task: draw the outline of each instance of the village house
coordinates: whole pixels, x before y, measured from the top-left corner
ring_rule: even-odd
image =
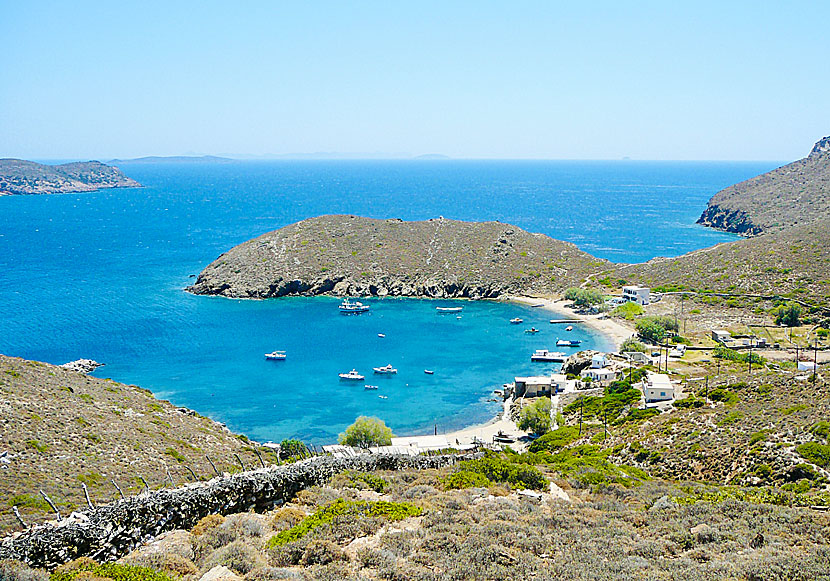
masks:
[[[722,344],[726,344],[728,342],[732,339],[730,332],[725,330],[711,330],[711,336],[714,341]]]
[[[514,398],[527,397],[549,396],[559,393],[575,389],[575,380],[569,380],[565,374],[553,374],[548,376],[515,377],[514,384]]]
[[[674,387],[668,375],[664,374],[660,374],[648,373],[639,385],[644,395],[646,403],[666,401],[670,401],[674,399]]]
[[[616,371],[610,368],[595,368],[591,367],[583,370],[580,374],[580,376],[583,380],[588,379],[593,383],[598,383],[603,385],[607,385],[616,379],[617,375]]]
[[[622,297],[627,301],[636,303],[644,306],[650,303],[650,287],[644,287],[631,285],[623,287],[623,293]]]

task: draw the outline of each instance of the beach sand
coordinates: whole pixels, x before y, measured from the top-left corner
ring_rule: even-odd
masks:
[[[613,350],[617,351],[624,340],[632,336],[635,331],[616,320],[599,315],[578,314],[564,306],[570,302],[563,299],[545,299],[525,297],[509,297],[509,300],[530,305],[542,304],[543,308],[556,314],[556,318],[580,320],[585,325],[601,334],[613,346]],[[457,442],[462,445],[473,443],[474,437],[489,444],[493,442],[493,436],[500,432],[515,436],[526,435],[514,422],[509,419],[509,408],[510,400],[505,405],[502,414],[484,424],[472,426],[445,434],[451,445]],[[520,452],[525,446],[522,442],[516,442],[510,446]]]

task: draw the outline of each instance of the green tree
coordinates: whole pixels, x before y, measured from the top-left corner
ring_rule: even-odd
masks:
[[[353,424],[348,427],[345,432],[339,436],[339,444],[356,447],[365,448],[373,446],[386,446],[391,445],[392,431],[385,424],[382,420],[373,417],[359,416]]]
[[[776,324],[782,325],[782,324],[788,327],[800,326],[800,318],[802,311],[801,307],[798,303],[790,302],[779,307],[776,316]]]
[[[629,301],[615,308],[612,314],[624,317],[628,320],[634,320],[635,317],[640,316],[645,312],[642,306],[634,302]]]
[[[522,410],[518,424],[518,428],[540,435],[544,434],[550,430],[551,424],[551,399],[547,397],[543,397],[538,399],[530,405],[525,406]]]
[[[307,453],[307,448],[300,440],[294,439],[284,439],[280,444],[280,451],[279,455],[281,459],[292,458],[290,457],[302,456]]]
[[[661,325],[655,321],[649,318],[645,318],[638,321],[635,326],[640,337],[646,341],[654,343],[661,343],[666,335],[666,329]]]
[[[639,341],[633,338],[628,338],[621,344],[620,349],[620,353],[627,352],[641,352],[645,353],[646,349],[645,345]]]
[[[583,290],[575,287],[571,287],[566,290],[564,294],[564,299],[572,301],[576,301],[580,295]]]
[[[603,303],[604,299],[603,294],[599,290],[593,289],[583,289],[579,295],[575,300],[575,304],[578,306],[589,306]]]

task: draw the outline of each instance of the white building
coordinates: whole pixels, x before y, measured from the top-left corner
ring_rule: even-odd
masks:
[[[579,374],[583,379],[590,378],[593,383],[607,384],[615,380],[617,375],[617,374],[614,370],[607,368],[586,368]]]
[[[664,374],[658,374],[648,373],[640,384],[640,387],[644,394],[646,403],[665,401],[670,401],[674,399],[674,387],[668,375]]]
[[[605,367],[608,363],[608,361],[605,354],[596,354],[592,356],[591,365],[591,369],[601,369]]]
[[[732,339],[730,332],[725,330],[711,330],[711,336],[713,340],[719,343],[725,344]]]
[[[514,383],[515,387],[515,397],[530,397],[549,396],[566,391],[575,390],[575,380],[568,380],[566,374],[554,374],[549,376],[541,376],[515,377]]]
[[[648,305],[650,302],[650,288],[631,285],[623,287],[623,298],[630,302],[634,302],[641,305]]]
[[[648,364],[652,363],[651,358],[645,353],[637,351],[630,351],[621,353],[622,356],[634,363],[643,364]]]

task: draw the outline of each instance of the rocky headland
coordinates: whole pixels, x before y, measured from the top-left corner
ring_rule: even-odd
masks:
[[[291,295],[394,296],[480,299],[522,294],[555,293],[580,283],[586,275],[609,264],[578,249],[575,245],[498,222],[464,222],[440,218],[424,221],[385,220],[345,215],[331,215],[308,219],[265,234],[231,249],[205,268],[189,291],[196,294],[244,298],[267,298]]]
[[[88,192],[109,188],[141,187],[141,184],[125,175],[117,168],[95,161],[69,163],[58,165],[47,165],[19,159],[0,159],[0,195],[29,195]]]
[[[830,135],[818,141],[807,157],[724,189],[712,197],[697,223],[714,228],[747,236],[752,236],[806,225],[830,215]]]

